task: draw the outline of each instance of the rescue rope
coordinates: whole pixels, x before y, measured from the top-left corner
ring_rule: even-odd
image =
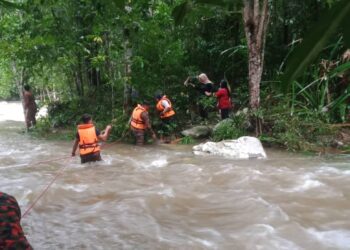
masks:
[[[30,165],[39,165],[45,163],[61,160],[62,160],[72,157],[70,156],[64,156],[66,157],[61,157],[47,160],[41,161],[30,163],[26,163],[13,165],[9,165],[5,167],[1,167],[0,169],[20,167],[22,167]]]
[[[29,165],[37,165],[41,164],[55,161],[60,160],[71,158],[71,156],[64,156],[66,157],[61,157],[48,160],[36,162],[34,163],[30,163],[27,165],[31,164]]]
[[[58,177],[62,174],[64,170],[67,166],[67,164],[60,169],[51,181],[40,194],[34,201],[25,211],[22,216],[23,219],[35,205],[43,196],[48,190]],[[74,157],[73,156],[69,156],[69,157],[70,158]],[[68,158],[68,157],[64,157],[67,158]]]
[[[40,194],[34,201],[25,211],[22,216],[22,218],[26,217],[26,216],[30,211],[36,204],[44,195],[52,185],[63,172],[67,165],[65,165],[58,171],[54,177],[50,182]],[[69,156],[65,157],[62,157],[49,160],[32,163],[30,164],[36,164],[36,165],[44,163],[51,162],[64,159],[68,159],[69,158],[71,159],[75,156]],[[116,141],[108,144],[104,144],[100,146],[105,148],[110,146],[120,141],[118,140]],[[28,163],[27,165],[29,165]]]
[[[34,201],[25,211],[22,216],[22,218],[26,217],[26,216],[30,211],[36,204],[44,195],[56,180],[63,172],[67,165],[66,165],[61,168],[50,182],[40,194]],[[59,160],[68,159],[68,158],[71,159],[75,156],[66,156],[64,157],[56,158],[48,160],[36,162],[37,163],[33,163],[21,164],[24,165],[39,165],[39,164],[51,162]],[[121,141],[125,135],[123,132],[123,136],[119,139],[111,143],[101,145],[101,148],[106,148]]]

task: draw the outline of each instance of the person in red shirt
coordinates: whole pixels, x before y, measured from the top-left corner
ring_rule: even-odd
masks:
[[[232,107],[231,100],[230,96],[231,96],[230,90],[229,90],[227,81],[223,80],[221,80],[219,89],[215,94],[215,95],[217,98],[218,103],[217,105],[220,111],[221,116],[222,120],[223,120],[229,117],[229,112]]]

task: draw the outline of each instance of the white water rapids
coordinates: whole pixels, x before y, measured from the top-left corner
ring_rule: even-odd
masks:
[[[62,167],[66,166],[64,171],[22,221],[25,234],[34,249],[257,249],[275,250],[288,249],[350,249],[350,155],[345,155],[318,157],[267,150],[268,160],[234,160],[217,157],[193,156],[190,145],[165,145],[139,147],[123,144],[115,144],[102,151],[103,162],[81,165],[78,157],[36,165],[40,161],[69,156],[73,142],[36,140],[24,132],[23,112],[19,104],[1,102],[0,110],[0,190],[16,197],[23,212],[29,207]]]

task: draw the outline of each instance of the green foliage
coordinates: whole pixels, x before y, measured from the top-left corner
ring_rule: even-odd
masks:
[[[273,97],[275,98],[270,99],[268,107],[262,107],[260,116],[263,120],[264,124],[263,135],[259,136],[263,142],[275,144],[293,151],[310,150],[312,145],[325,146],[329,146],[329,141],[321,139],[334,134],[334,132],[329,125],[327,121],[328,117],[327,113],[323,112],[315,112],[314,110],[303,107],[298,107],[292,114],[288,108],[288,98],[281,98],[278,96]]]
[[[244,124],[247,120],[247,116],[245,114],[235,115],[232,119],[226,119],[220,122],[214,130],[213,133],[212,139],[215,141],[219,141],[227,139],[236,139],[246,134],[246,132],[244,129]]]
[[[201,96],[199,99],[198,104],[203,106],[204,109],[209,110],[214,110],[216,106],[217,102],[216,98],[212,96],[209,97],[205,96]]]
[[[187,145],[189,144],[193,144],[195,142],[194,139],[190,136],[186,136],[182,138],[181,137],[180,143],[183,144]]]
[[[10,9],[22,9],[23,7],[22,5],[10,2],[11,1],[0,0],[0,7]]]
[[[58,102],[50,103],[48,107],[48,115],[51,123],[53,127],[69,127],[73,126],[77,124],[82,114],[87,113],[88,113],[87,110],[81,109],[86,107],[85,105],[81,105],[79,101],[75,100],[76,101],[62,102]],[[79,117],[79,112],[81,112]]]
[[[300,115],[287,116],[279,116],[279,119],[275,121],[275,123],[272,129],[272,133],[275,139],[275,142],[285,147],[290,150],[309,150],[310,144],[314,144],[322,146],[326,146],[319,138],[324,135],[331,135],[332,133],[328,124],[323,121],[320,117],[313,115],[315,114],[311,112],[304,117]]]
[[[39,122],[35,133],[52,133],[57,127],[74,130],[82,114],[90,113],[98,128],[102,129],[108,124],[113,123],[111,140],[128,137],[130,112],[138,98],[154,101],[154,93],[158,91],[168,94],[176,111],[178,129],[189,124],[191,112],[200,104],[208,110],[216,109],[216,98],[200,98],[197,90],[182,86],[186,77],[205,72],[215,84],[224,78],[230,83],[235,104],[235,109],[248,107],[249,87],[247,83],[247,63],[248,53],[241,13],[243,1],[222,0],[174,1],[123,1],[90,0],[78,1],[12,1],[0,0],[0,98],[5,99],[17,98],[22,85],[28,83],[32,86],[37,99],[49,106],[49,117]],[[328,131],[326,123],[346,122],[349,115],[349,81],[346,77],[350,69],[349,62],[341,59],[341,55],[349,44],[349,30],[346,22],[349,18],[349,1],[269,1],[271,14],[265,53],[264,80],[261,84],[261,103],[263,107],[253,115],[263,120],[263,140],[279,144],[292,149],[301,149],[309,143],[318,143],[317,138],[333,131]],[[213,136],[214,140],[236,138],[244,134],[248,117],[239,115],[226,124],[222,124]],[[292,83],[284,94],[273,84],[284,68],[284,59],[293,52],[284,75],[286,81]],[[333,65],[325,70],[319,65],[325,61]],[[294,49],[304,37],[301,48]],[[191,139],[185,137],[182,141],[191,143]],[[182,19],[181,26],[173,24]],[[310,28],[315,19],[318,25]],[[316,129],[308,124],[317,124]],[[66,132],[67,136],[75,136]]]
[[[336,31],[340,27],[348,28],[347,24],[349,23],[350,9],[350,2],[347,0],[341,0],[334,5],[330,10],[323,14],[322,20],[318,20],[312,28],[311,31],[297,49],[293,53],[289,59],[288,62],[286,71],[283,76],[282,82],[285,87],[290,86],[293,81],[299,76],[303,73],[306,68],[317,56],[321,50],[325,47],[328,40]]]
[[[130,130],[130,126],[129,121],[130,117],[122,112],[121,110],[115,110],[115,117],[112,121],[111,123],[112,127],[110,138],[112,141],[118,139],[122,139],[122,140],[128,137],[129,135]]]
[[[7,62],[0,59],[0,100],[10,100],[18,96],[18,94],[14,84],[8,84],[13,82],[13,75],[8,66]]]
[[[43,135],[44,134],[49,134],[47,133],[51,132],[52,126],[49,118],[45,117],[37,120],[37,123],[35,128],[36,132]]]
[[[73,140],[75,137],[76,130],[74,129],[66,129],[62,130],[62,129],[58,130],[53,127],[49,118],[47,117],[43,117],[38,119],[35,128],[31,128],[29,131],[31,136],[36,137],[43,138],[51,140]]]

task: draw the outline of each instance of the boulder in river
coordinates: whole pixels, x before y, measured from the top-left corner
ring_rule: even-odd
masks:
[[[263,159],[267,158],[266,154],[260,140],[254,137],[247,136],[243,136],[235,140],[226,140],[218,142],[210,142],[202,143],[193,147],[193,153],[196,155],[218,155],[227,157],[231,157],[237,159],[249,159],[254,158],[259,159]]]
[[[205,138],[209,137],[212,131],[212,130],[210,127],[206,126],[196,126],[189,129],[182,131],[181,134],[185,136],[189,136],[195,139]]]

